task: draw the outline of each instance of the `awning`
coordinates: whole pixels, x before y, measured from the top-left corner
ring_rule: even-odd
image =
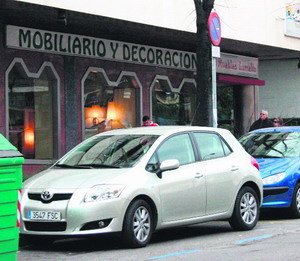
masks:
[[[247,85],[251,85],[264,86],[266,81],[257,79],[251,78],[241,77],[237,76],[227,75],[220,74],[218,75],[217,76],[217,82],[219,83],[223,83],[235,85],[240,85],[242,84]]]

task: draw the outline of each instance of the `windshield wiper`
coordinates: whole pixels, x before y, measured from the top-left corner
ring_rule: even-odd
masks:
[[[85,167],[96,168],[120,168],[120,166],[111,165],[103,164],[78,164],[80,165],[76,165],[79,166]]]
[[[55,167],[65,168],[80,169],[88,169],[92,168],[90,166],[86,166],[82,165],[83,166],[79,165],[75,165],[61,164],[56,164]]]

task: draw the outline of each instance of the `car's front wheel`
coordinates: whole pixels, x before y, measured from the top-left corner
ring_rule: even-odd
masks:
[[[291,205],[290,209],[292,217],[297,218],[299,218],[300,216],[300,184],[298,183],[295,188],[294,191]]]
[[[122,234],[122,240],[125,245],[133,248],[142,247],[146,246],[149,242],[151,238],[153,230],[153,220],[151,208],[147,202],[143,200],[139,199],[132,202],[128,208],[124,218]]]
[[[235,203],[233,213],[229,221],[229,222],[233,229],[238,230],[249,230],[253,229],[256,225],[258,221],[259,215],[259,202],[257,194],[251,187],[243,187],[238,193]]]

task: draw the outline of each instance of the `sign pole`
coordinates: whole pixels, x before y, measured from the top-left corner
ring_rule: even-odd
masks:
[[[217,106],[217,76],[216,78],[217,70],[217,58],[220,58],[220,47],[214,46],[212,44],[212,100],[213,118],[213,127],[218,127],[218,123]]]
[[[218,126],[217,113],[217,81],[216,77],[217,71],[217,58],[220,58],[220,47],[217,46],[220,44],[221,38],[221,28],[220,19],[216,12],[212,12],[209,17],[208,20],[208,26],[209,34],[212,44],[212,75],[212,107],[213,113],[212,111],[213,119],[213,127],[217,127]]]
[[[217,90],[216,73],[216,58],[214,57],[212,57],[212,99],[213,117],[213,127],[217,127],[218,126],[217,109]]]

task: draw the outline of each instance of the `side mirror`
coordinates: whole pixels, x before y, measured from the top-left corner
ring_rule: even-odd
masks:
[[[159,169],[156,174],[160,178],[162,178],[162,172],[170,170],[173,170],[179,168],[180,165],[178,160],[176,159],[171,159],[167,160],[164,160],[160,165]]]

